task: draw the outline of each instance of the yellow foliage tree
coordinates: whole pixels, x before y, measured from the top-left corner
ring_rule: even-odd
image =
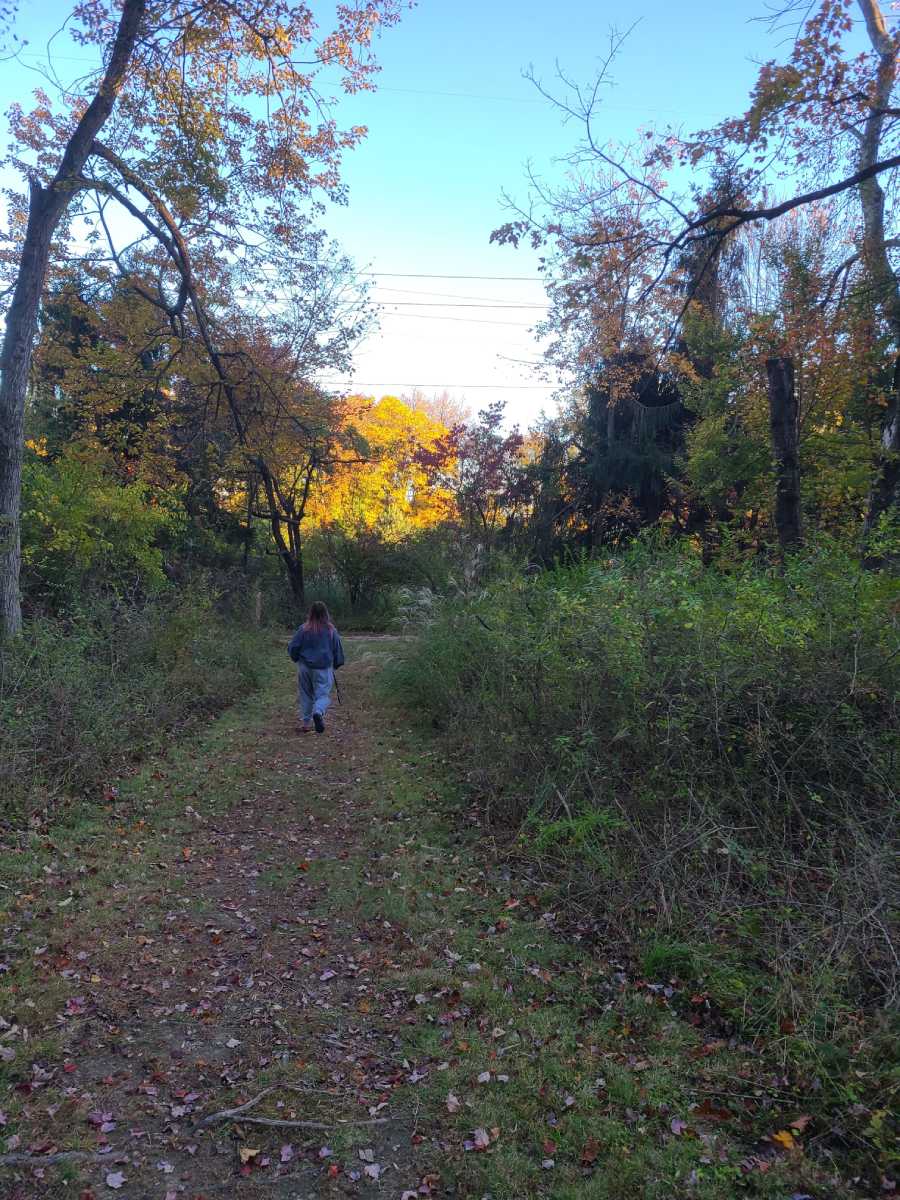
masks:
[[[422,411],[413,409],[396,396],[387,395],[378,400],[370,397],[354,397],[351,421],[365,448],[365,461],[338,465],[317,487],[310,510],[311,523],[324,527],[337,527],[351,534],[376,534],[386,542],[397,542],[417,531],[435,526],[448,516],[452,503],[451,493],[430,483],[416,456],[419,451],[432,449],[449,431]]]

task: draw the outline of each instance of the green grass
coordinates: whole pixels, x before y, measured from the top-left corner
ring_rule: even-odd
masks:
[[[353,702],[374,706],[377,733],[363,743],[365,767],[352,798],[358,822],[345,858],[312,859],[305,879],[318,896],[310,914],[355,936],[382,936],[386,963],[367,983],[363,1007],[282,1013],[287,1033],[302,1043],[340,1026],[375,1032],[390,1046],[391,1063],[421,1077],[398,1088],[396,1106],[412,1118],[445,1194],[510,1200],[603,1197],[628,1200],[729,1200],[737,1194],[782,1199],[799,1191],[823,1200],[849,1200],[853,1190],[834,1178],[853,1170],[872,1182],[890,1162],[889,1094],[873,1103],[872,1080],[859,1077],[853,1057],[844,1064],[841,1121],[855,1138],[853,1157],[834,1170],[813,1143],[835,1120],[812,1076],[804,1081],[792,1071],[791,1034],[770,1045],[720,1034],[699,1022],[690,988],[668,996],[645,985],[685,972],[685,945],[651,936],[644,945],[646,972],[623,970],[617,942],[594,940],[567,915],[565,890],[553,873],[544,877],[473,821],[439,744],[415,730],[402,712],[377,702],[360,680]],[[169,913],[209,902],[183,879],[159,903],[132,904],[127,928],[122,925],[123,899],[151,896],[166,868],[192,844],[197,809],[213,825],[218,814],[242,810],[251,792],[282,794],[287,785],[282,770],[253,751],[258,731],[271,714],[254,699],[236,707],[121,782],[114,805],[80,805],[48,835],[29,835],[3,862],[7,923],[20,920],[36,881],[51,882],[26,944],[59,947],[85,933],[107,946],[97,959],[100,970],[114,972],[135,954],[137,935],[154,938]],[[51,987],[34,955],[24,955],[0,982],[0,1013],[47,1027],[73,989],[58,979]],[[272,1060],[253,1085],[283,1082],[329,1089],[331,1068]],[[782,1155],[766,1139],[806,1112],[815,1120],[798,1142],[810,1149]],[[296,1096],[295,1108],[312,1119],[341,1120],[346,1097]],[[62,1107],[48,1129],[62,1148],[85,1145],[86,1130]],[[280,899],[290,895],[290,867],[273,861],[253,883]],[[339,1125],[329,1144],[349,1160],[368,1142],[365,1130]],[[329,821],[335,807],[328,791],[304,786],[303,799],[315,820]],[[710,950],[686,943],[698,977],[689,987],[708,987]],[[274,653],[264,670],[286,700],[290,683]],[[52,1036],[32,1043],[28,1060],[59,1053]],[[11,1092],[6,1136],[16,1131],[22,1102]],[[745,1165],[761,1146],[772,1148],[766,1171]],[[487,1150],[466,1150],[476,1130],[488,1131]],[[389,654],[375,644],[357,647],[360,656]],[[866,1111],[855,1117],[845,1109],[859,1096]],[[19,1062],[3,1067],[8,1083],[18,1079]],[[60,1090],[49,1088],[45,1105],[64,1101]],[[234,1087],[222,1095],[223,1106],[241,1093]],[[258,1112],[275,1116],[274,1098]]]
[[[393,878],[388,886],[332,892],[328,902],[401,927],[412,943],[394,982],[408,997],[421,996],[402,1032],[407,1059],[427,1074],[417,1086],[423,1123],[437,1129],[451,1153],[440,1160],[442,1182],[458,1194],[516,1200],[526,1197],[587,1197],[725,1200],[738,1193],[767,1198],[808,1191],[825,1200],[851,1195],[846,1185],[831,1181],[828,1168],[801,1153],[771,1156],[762,1170],[745,1166],[757,1146],[798,1115],[809,1097],[769,1097],[764,1089],[774,1064],[750,1044],[717,1040],[684,1020],[676,1006],[631,979],[620,985],[613,963],[561,938],[541,916],[562,902],[557,886],[501,872],[480,829],[467,828],[454,784],[443,785],[442,750],[400,720],[382,741],[377,781],[368,789],[376,814],[373,848],[389,854]],[[645,945],[646,977],[685,976],[700,968],[691,945],[658,938]],[[463,1149],[475,1129],[487,1130],[492,1143],[484,1153]],[[693,1115],[704,1104],[718,1112],[711,1124]],[[448,1093],[459,1100],[458,1112],[447,1111]],[[672,1119],[685,1122],[684,1133],[673,1133]],[[537,887],[530,904],[521,901]]]

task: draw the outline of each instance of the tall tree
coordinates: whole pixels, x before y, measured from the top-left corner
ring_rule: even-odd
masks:
[[[258,309],[274,302],[308,261],[311,249],[309,197],[316,189],[341,200],[340,159],[366,132],[360,127],[339,131],[319,84],[321,73],[331,67],[341,72],[345,91],[369,87],[375,67],[370,46],[379,29],[399,19],[400,0],[367,0],[337,7],[335,29],[321,37],[307,5],[287,0],[84,0],[75,7],[76,35],[83,43],[100,47],[106,66],[81,92],[65,93],[60,113],[42,93],[33,113],[12,112],[17,146],[11,161],[27,177],[29,188],[11,217],[16,246],[8,257],[14,272],[0,367],[0,630],[12,635],[19,630],[20,498],[24,408],[39,307],[55,240],[64,240],[74,221],[82,222],[94,247],[87,257],[118,271],[168,319],[177,334],[191,321],[219,376],[222,400],[231,408],[239,437],[242,429],[215,325],[216,305],[241,293]],[[109,219],[117,207],[126,219]]]
[[[785,62],[762,65],[746,113],[686,138],[674,129],[648,133],[632,146],[614,147],[600,134],[604,74],[622,46],[614,39],[606,65],[592,85],[584,89],[563,78],[563,96],[546,95],[581,126],[582,136],[570,158],[575,184],[554,195],[535,185],[531,204],[493,236],[512,242],[524,237],[556,247],[550,257],[552,354],[588,371],[606,342],[619,336],[621,350],[629,349],[626,308],[634,327],[653,342],[658,355],[678,345],[680,325],[696,299],[708,304],[713,277],[696,265],[718,263],[722,246],[743,227],[780,218],[833,197],[862,214],[855,249],[835,275],[864,275],[881,319],[891,331],[900,364],[900,285],[891,255],[900,240],[892,235],[891,192],[886,183],[900,164],[900,111],[895,94],[900,33],[889,31],[880,0],[789,0],[777,16],[798,15],[798,35]],[[899,364],[886,409],[865,529],[900,501],[900,368]],[[870,49],[854,56],[846,46],[856,13],[861,14]],[[774,188],[789,190],[787,199],[772,199]]]

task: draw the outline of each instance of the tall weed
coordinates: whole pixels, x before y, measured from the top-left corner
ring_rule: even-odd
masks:
[[[533,579],[511,571],[476,596],[431,607],[408,654],[394,667],[390,685],[443,731],[458,752],[469,782],[493,818],[520,829],[523,845],[557,862],[574,898],[594,909],[614,932],[637,947],[656,937],[689,937],[734,1018],[772,1021],[814,1006],[815,981],[828,977],[829,993],[863,1005],[897,998],[900,976],[890,922],[896,911],[897,684],[900,661],[896,581],[861,569],[835,545],[812,547],[779,571],[747,566],[730,571],[705,567],[689,549],[639,544],[621,558],[564,566]]]
[[[138,607],[101,599],[89,610],[78,611],[65,619],[38,618],[30,622],[23,637],[0,647],[0,820],[8,827],[22,824],[35,812],[52,806],[60,796],[97,788],[118,768],[159,744],[176,727],[198,713],[215,712],[258,683],[261,659],[259,633],[250,633],[216,616],[210,596],[195,589],[164,596]]]

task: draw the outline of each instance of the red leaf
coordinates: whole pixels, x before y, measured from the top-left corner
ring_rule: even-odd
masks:
[[[589,1167],[595,1163],[599,1154],[600,1148],[598,1141],[594,1138],[589,1138],[582,1149],[580,1162],[582,1166]]]

